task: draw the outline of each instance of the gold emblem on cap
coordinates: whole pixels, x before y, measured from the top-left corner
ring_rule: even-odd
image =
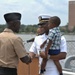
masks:
[[[41,20],[39,21],[40,23],[45,22],[49,20]]]

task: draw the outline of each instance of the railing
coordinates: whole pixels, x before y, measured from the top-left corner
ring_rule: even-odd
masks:
[[[65,60],[64,64],[64,68],[68,69],[72,72],[75,72],[75,40],[67,40],[67,58]]]
[[[75,40],[67,40],[67,56],[63,63],[63,69],[64,75],[70,75],[68,74],[74,75],[75,73]],[[28,52],[32,44],[32,42],[28,43],[24,42],[25,47]],[[74,73],[73,74],[73,72],[74,72]]]

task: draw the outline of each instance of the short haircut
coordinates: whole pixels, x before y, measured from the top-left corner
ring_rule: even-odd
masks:
[[[59,17],[58,16],[54,16],[50,18],[49,21],[49,22],[57,25],[58,27],[60,25],[61,21]]]

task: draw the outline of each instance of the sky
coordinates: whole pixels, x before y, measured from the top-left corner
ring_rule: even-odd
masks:
[[[66,25],[68,22],[68,0],[0,0],[0,24],[5,24],[6,23],[3,16],[5,13],[14,12],[20,12],[22,14],[21,23],[27,25],[32,24],[36,24],[40,21],[38,21],[38,16],[43,15],[56,16],[60,17],[61,21],[61,26],[64,25]]]

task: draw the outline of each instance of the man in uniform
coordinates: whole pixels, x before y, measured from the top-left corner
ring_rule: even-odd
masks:
[[[7,24],[7,29],[6,27],[2,33],[0,33],[0,75],[17,75],[17,66],[19,61],[19,57],[21,61],[27,64],[31,62],[31,57],[30,59],[29,55],[26,54],[26,51],[24,47],[22,39],[16,35],[15,36],[15,32],[18,33],[19,32],[21,21],[20,23],[21,18],[21,14],[16,12],[12,13],[10,13],[4,14],[4,17]]]
[[[63,44],[61,43],[62,44],[63,47],[58,55],[54,55],[54,56],[51,55],[47,62],[47,64],[45,68],[46,70],[43,75],[59,75],[59,73],[53,61],[54,60],[58,60],[65,59],[66,55],[66,51],[67,53],[66,49],[67,51],[66,46],[66,44],[64,44],[65,43],[65,41]],[[47,39],[48,35],[48,31],[47,31],[43,34],[38,36],[36,36],[34,41],[29,51],[30,51],[29,56],[30,54],[31,58],[35,58],[33,57],[38,53],[39,56],[40,56],[40,53],[39,54],[40,50],[40,45]],[[42,17],[44,16],[39,16],[41,17],[39,21],[40,22],[39,25],[44,28],[45,28],[45,30],[49,30],[47,29],[47,25],[49,18],[50,17],[44,17],[46,16]],[[39,57],[39,66],[40,64],[41,66],[41,61],[42,61],[41,57]],[[45,51],[45,48],[43,48],[42,51]],[[65,45],[64,47],[63,45],[64,45]],[[42,74],[41,73],[41,75],[42,75]]]

